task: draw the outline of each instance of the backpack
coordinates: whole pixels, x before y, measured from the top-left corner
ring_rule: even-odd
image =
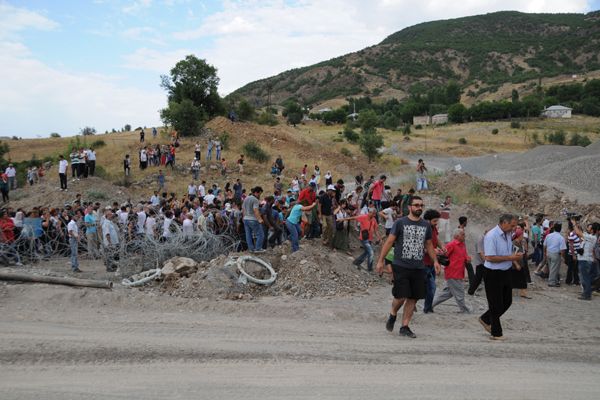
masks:
[[[409,214],[409,210],[408,207],[410,203],[412,200],[412,195],[408,194],[404,194],[402,198],[403,203],[402,210],[402,214],[403,216],[407,216]]]

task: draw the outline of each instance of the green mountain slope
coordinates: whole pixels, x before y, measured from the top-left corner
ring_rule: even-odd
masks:
[[[366,95],[402,98],[416,84],[421,87],[432,87],[454,79],[465,87],[472,84],[483,87],[565,74],[580,74],[600,69],[600,11],[584,14],[530,14],[508,11],[455,19],[422,23],[394,33],[377,45],[314,65],[284,72],[276,76],[251,83],[233,92],[265,105],[270,97],[272,103],[279,103],[291,98],[310,104],[329,99],[354,95]]]

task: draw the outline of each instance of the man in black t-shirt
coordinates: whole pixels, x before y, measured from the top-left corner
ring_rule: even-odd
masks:
[[[432,229],[429,223],[421,219],[424,203],[420,196],[412,196],[409,206],[409,215],[398,220],[394,224],[388,237],[381,250],[376,269],[378,274],[383,273],[384,260],[393,245],[394,249],[394,260],[392,266],[394,280],[392,292],[393,298],[391,310],[386,326],[387,331],[393,331],[397,313],[400,308],[404,303],[402,319],[402,325],[399,331],[399,335],[413,338],[417,338],[408,326],[413,315],[417,300],[425,297],[425,266],[423,262],[425,251],[434,262],[435,272],[439,275],[441,268],[438,262],[432,242]]]

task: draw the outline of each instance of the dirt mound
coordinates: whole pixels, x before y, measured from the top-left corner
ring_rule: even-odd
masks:
[[[228,256],[223,255],[207,263],[200,263],[197,271],[186,277],[175,277],[165,280],[153,289],[175,296],[186,298],[251,298],[263,296],[289,295],[302,298],[344,296],[360,293],[366,293],[370,287],[383,285],[386,281],[364,270],[358,270],[352,263],[352,258],[345,253],[333,252],[329,249],[316,244],[291,254],[289,246],[280,246],[259,255],[258,258],[269,262],[277,274],[277,278],[273,284],[269,286],[238,282],[239,274],[236,264],[227,262],[234,258],[249,253],[239,253]],[[251,275],[262,280],[271,275],[256,263],[247,262],[244,269]]]
[[[75,200],[76,193],[81,193],[83,201],[98,201],[104,205],[111,204],[115,201],[123,204],[128,198],[135,202],[140,198],[136,197],[136,192],[124,187],[117,186],[108,181],[98,177],[90,177],[76,181],[68,180],[68,191],[64,192],[60,190],[57,169],[53,167],[48,170],[42,181],[31,186],[27,185],[10,192],[11,201],[10,204],[15,209],[21,207],[29,210],[34,207],[42,206],[53,207],[60,207],[67,203],[70,204]]]
[[[567,198],[563,192],[558,189],[537,184],[525,185],[515,188],[502,183],[486,181],[466,173],[449,172],[436,183],[436,188],[439,193],[460,193],[467,194],[471,201],[475,198],[491,199],[499,208],[507,211],[516,212],[522,215],[541,212],[553,218],[562,218],[563,209],[580,213],[588,220],[595,221],[600,220],[600,204],[580,204]]]

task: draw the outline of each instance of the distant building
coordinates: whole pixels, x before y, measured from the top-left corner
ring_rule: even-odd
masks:
[[[448,123],[448,114],[436,114],[431,117],[431,122],[433,125],[444,124]]]
[[[543,110],[542,115],[548,118],[571,118],[572,116],[572,110],[571,108],[560,105],[554,105]]]
[[[420,125],[425,126],[430,124],[430,117],[428,116],[414,116],[413,119],[413,125]]]
[[[413,116],[413,125],[436,125],[448,123],[448,114],[438,114],[431,116]]]
[[[331,108],[327,107],[319,109],[315,112],[319,114],[321,113],[330,112],[333,110]]]

